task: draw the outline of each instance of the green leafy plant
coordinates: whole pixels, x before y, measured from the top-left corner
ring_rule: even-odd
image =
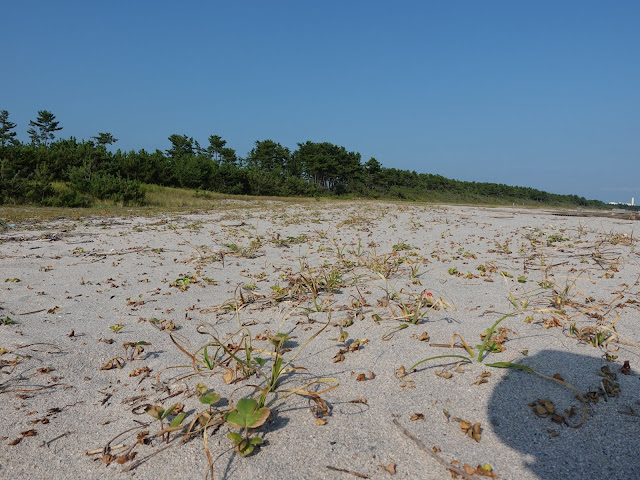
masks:
[[[123,322],[118,322],[118,323],[109,327],[113,332],[117,334],[118,333],[121,331],[124,326],[122,323]]]
[[[7,316],[4,318],[0,318],[0,325],[11,325],[15,323],[15,321],[9,317]]]
[[[180,277],[175,280],[169,285],[178,288],[182,291],[186,291],[189,287],[191,284],[196,282],[196,278],[194,274],[190,276],[186,276]]]
[[[172,412],[178,408],[179,404],[177,403],[165,410],[161,406],[155,405],[150,405],[145,408],[145,413],[146,413],[160,421],[161,429],[156,435],[161,436],[166,443],[169,443],[170,433],[184,428],[181,425],[186,415],[185,413],[177,413],[166,428],[164,426],[164,420],[172,414]]]
[[[196,387],[196,391],[199,396],[199,401],[204,404],[209,405],[209,412],[211,415],[212,411],[213,405],[219,401],[221,397],[219,394],[213,392],[209,393],[207,386],[203,383],[198,383]]]
[[[242,434],[235,432],[230,432],[227,436],[233,442],[235,450],[242,456],[246,456],[253,452],[255,446],[262,444],[263,440],[259,437],[251,437],[250,432],[264,424],[271,414],[271,410],[266,407],[259,407],[257,401],[252,398],[243,398],[238,401],[235,409],[225,415],[225,421],[232,427],[237,428],[242,430]]]

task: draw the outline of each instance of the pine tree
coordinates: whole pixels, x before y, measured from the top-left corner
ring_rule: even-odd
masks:
[[[36,121],[30,121],[29,124],[32,128],[29,129],[28,132],[33,144],[41,144],[46,147],[49,141],[55,138],[54,132],[57,131],[62,130],[62,127],[58,127],[59,122],[55,120],[55,115],[47,110],[40,110]]]
[[[15,139],[17,133],[12,130],[16,127],[15,123],[9,121],[9,112],[3,109],[0,113],[0,146],[4,149],[8,145],[14,145],[18,143]]]

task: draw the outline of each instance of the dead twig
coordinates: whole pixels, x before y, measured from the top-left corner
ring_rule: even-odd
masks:
[[[393,424],[406,436],[410,439],[422,450],[439,463],[449,470],[452,471],[463,478],[467,480],[474,480],[474,478],[468,474],[462,469],[448,462],[442,458],[430,449],[420,440],[403,427],[400,424],[397,419],[393,419]]]

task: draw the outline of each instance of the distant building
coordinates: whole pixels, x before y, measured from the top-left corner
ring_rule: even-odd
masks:
[[[632,203],[616,202],[610,202],[607,204],[612,205],[623,205],[633,207],[635,206],[635,197],[632,197],[631,202]]]

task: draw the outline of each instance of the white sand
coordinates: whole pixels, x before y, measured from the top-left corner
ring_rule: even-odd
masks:
[[[244,327],[253,337],[267,330],[291,334],[289,358],[327,321],[330,309],[332,324],[303,350],[292,365],[306,368],[283,375],[279,389],[297,389],[318,378],[335,378],[340,386],[321,396],[332,409],[325,425],[317,425],[308,398],[280,394],[267,397],[274,416],[257,432],[266,442],[246,459],[231,452],[225,424],[209,437],[216,478],[315,479],[360,478],[448,479],[447,470],[413,443],[392,423],[394,419],[445,460],[475,466],[488,462],[501,479],[595,478],[624,479],[636,477],[640,467],[640,424],[639,379],[637,370],[626,376],[619,371],[625,359],[636,369],[640,350],[625,340],[597,348],[587,342],[593,327],[615,323],[616,331],[632,342],[640,342],[638,306],[640,270],[633,221],[602,218],[562,217],[538,211],[460,207],[400,206],[382,203],[297,205],[274,203],[216,210],[208,214],[86,220],[17,225],[0,232],[0,319],[12,318],[14,325],[0,325],[0,348],[6,348],[0,373],[0,478],[203,478],[208,466],[201,436],[183,445],[179,441],[128,473],[120,473],[128,464],[102,464],[101,455],[86,456],[87,451],[101,448],[122,432],[153,420],[139,406],[184,403],[188,422],[204,408],[192,391],[199,381],[222,395],[221,407],[232,397],[255,396],[264,379],[255,377],[227,386],[218,368],[213,375],[187,377],[192,363],[149,318],[175,322],[177,338],[197,349],[212,339],[195,331],[198,325],[208,321],[222,339]],[[467,352],[428,344],[448,344],[457,333],[472,347],[481,343],[480,334],[504,313],[515,312],[508,291],[521,304],[528,298],[527,310],[507,319],[500,325],[509,329],[502,353],[488,355],[484,362],[512,361],[527,365],[547,375],[557,374],[584,393],[599,389],[604,364],[617,374],[619,396],[589,404],[586,422],[578,429],[536,416],[528,403],[549,398],[569,425],[579,424],[583,406],[570,389],[528,372],[493,368],[474,362],[457,370],[453,359],[427,362],[401,380],[394,372],[430,356]],[[317,301],[326,311],[316,312],[312,301],[252,302],[236,312],[211,309],[238,296],[238,286],[254,284],[256,295],[272,296],[271,286],[287,287],[311,268],[316,272],[341,269],[343,286],[330,297],[322,291]],[[430,311],[417,325],[390,319],[385,290],[406,301],[426,290],[457,307]],[[124,355],[123,342],[151,341],[139,360],[127,361],[122,369],[99,370],[108,359]],[[346,353],[344,362],[332,362],[340,347],[338,322],[354,316],[347,340],[369,339],[361,350]],[[532,311],[551,308],[553,288],[540,289],[537,282],[547,282],[576,304],[564,305],[565,315]],[[462,434],[456,416],[482,425],[480,443]],[[259,239],[255,259],[234,255],[224,243],[246,247]],[[386,282],[363,263],[381,262],[382,269],[402,258]],[[156,438],[151,446],[136,446],[137,461],[164,446]],[[169,284],[191,274],[198,280],[183,291]],[[137,431],[133,430],[110,444],[134,444]],[[152,370],[149,378],[128,376],[145,365]],[[280,241],[304,235],[307,240],[282,246]],[[583,336],[582,342],[568,330],[573,321]],[[486,383],[474,385],[484,371],[492,372]],[[392,463],[397,465],[394,477],[380,466]],[[269,349],[268,341],[253,340],[254,348]],[[400,325],[409,325],[386,340],[382,338]],[[544,328],[555,316],[563,326]],[[618,358],[609,362],[604,358],[607,349]],[[117,335],[109,328],[119,323],[124,326]],[[415,338],[427,331],[429,343]],[[360,373],[376,377],[357,382]],[[144,430],[158,432],[156,421]],[[36,435],[23,437],[20,433],[34,429]],[[489,266],[485,277],[476,267]],[[435,375],[444,369],[452,378]],[[24,347],[35,342],[55,344]],[[419,412],[425,419],[409,419]],[[448,273],[454,267],[462,276]],[[245,301],[253,295],[244,289]],[[364,397],[366,403],[349,403]]]

